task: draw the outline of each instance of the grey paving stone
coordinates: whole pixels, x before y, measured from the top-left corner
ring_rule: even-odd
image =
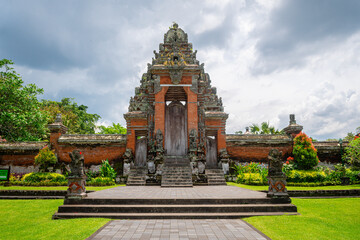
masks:
[[[245,222],[239,219],[213,219],[191,220],[180,220],[114,220],[88,238],[90,240],[111,240],[119,239],[123,240],[127,239],[154,240],[159,240],[164,239],[168,240],[178,239],[186,240],[184,239],[224,240],[229,239],[260,240],[270,239],[269,238],[260,233]],[[163,227],[155,228],[161,225]]]

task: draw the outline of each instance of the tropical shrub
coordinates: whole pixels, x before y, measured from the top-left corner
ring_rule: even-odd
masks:
[[[64,175],[56,173],[27,173],[29,174],[25,174],[21,179],[21,181],[29,183],[67,183],[66,177]]]
[[[350,163],[352,167],[353,170],[360,170],[360,139],[359,137],[355,137],[349,144],[348,147],[345,148],[345,153],[343,156],[343,160]]]
[[[314,168],[318,164],[319,160],[317,156],[317,151],[312,143],[312,140],[304,133],[299,133],[294,139],[293,155],[294,157],[294,166],[296,169],[303,170],[309,170]]]
[[[115,179],[116,175],[116,172],[115,171],[111,166],[108,161],[108,158],[107,160],[103,160],[100,168],[100,176],[102,177],[106,177],[110,178]]]
[[[45,147],[41,149],[37,155],[35,157],[35,164],[38,164],[39,166],[40,171],[47,172],[49,167],[53,167],[56,164],[57,160],[57,159],[53,151],[50,150],[48,146],[45,146]]]
[[[240,165],[236,165],[232,168],[236,171],[237,177],[236,183],[254,184],[261,185],[267,184],[267,180],[268,170],[267,168],[261,166],[259,163],[251,162],[250,164]]]
[[[89,181],[94,178],[96,178],[100,176],[100,172],[93,171],[89,170],[89,171],[85,173],[87,177],[87,181]]]
[[[327,176],[325,172],[323,171],[315,171],[297,170],[291,170],[287,175],[287,181],[290,182],[294,182],[298,183],[303,182],[322,182],[326,180],[327,178]]]
[[[96,177],[98,178],[94,178],[87,182],[87,185],[94,186],[102,186],[115,185],[115,182],[113,178],[109,177]]]

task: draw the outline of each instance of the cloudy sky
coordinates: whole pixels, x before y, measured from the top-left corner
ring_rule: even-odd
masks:
[[[41,98],[60,101],[63,97],[74,97],[76,102],[88,106],[88,112],[100,114],[102,123],[119,122],[124,125],[123,114],[127,112],[128,102],[153,56],[153,50],[157,50],[165,32],[174,21],[188,33],[189,40],[198,51],[198,60],[205,64],[205,71],[210,74],[212,85],[216,87],[228,113],[227,132],[231,134],[252,124],[266,121],[280,129],[287,127],[290,113],[296,114],[297,123],[304,125],[304,132],[319,140],[343,137],[360,126],[360,0],[306,0],[272,1],[264,0],[224,1],[163,1],[151,0],[117,1],[15,1],[0,0],[0,57],[14,60],[16,71],[21,74],[25,83],[34,83],[45,90]]]

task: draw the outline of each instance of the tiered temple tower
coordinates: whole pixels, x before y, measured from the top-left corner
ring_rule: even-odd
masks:
[[[135,88],[135,96],[131,98],[128,113],[124,114],[127,125],[127,141],[124,171],[129,174],[128,185],[140,185],[161,182],[162,186],[190,186],[194,183],[198,182],[219,184],[224,182],[222,167],[227,164],[226,140],[225,127],[228,116],[224,111],[222,99],[217,96],[216,88],[211,86],[210,76],[204,71],[204,64],[200,64],[196,57],[197,51],[193,51],[192,44],[188,42],[188,35],[175,23],[164,36],[164,43],[160,43],[158,52],[154,51],[155,56],[152,60],[152,64],[148,64],[148,71],[141,76],[140,87]]]

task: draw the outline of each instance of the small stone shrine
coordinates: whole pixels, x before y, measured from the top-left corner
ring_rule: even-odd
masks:
[[[282,152],[276,149],[271,149],[268,156],[269,161],[268,168],[268,178],[269,188],[267,196],[273,198],[275,202],[276,201],[282,202],[286,202],[290,203],[291,201],[288,194],[286,187],[286,177],[285,173],[283,173],[282,169],[283,163],[282,156]]]
[[[86,176],[84,172],[84,157],[80,151],[75,149],[72,153],[68,153],[71,159],[70,166],[71,172],[68,177],[68,186],[66,198],[71,199],[81,199],[87,196],[86,191],[85,184],[86,186]]]
[[[161,180],[162,186],[192,186],[193,182],[206,182],[206,170],[211,169],[228,169],[228,155],[226,151],[226,138],[225,127],[228,116],[224,111],[222,99],[218,97],[216,88],[211,86],[210,76],[204,70],[204,64],[200,64],[196,57],[197,51],[193,51],[193,45],[189,43],[187,34],[175,23],[164,36],[164,42],[160,43],[158,52],[154,51],[154,57],[148,67],[147,72],[142,75],[140,86],[135,88],[135,96],[131,98],[128,113],[124,114],[128,131],[125,157],[127,162],[124,172],[129,172],[129,185],[143,185],[150,182],[157,183]],[[225,184],[223,171],[219,171],[221,180],[212,182],[216,184]],[[177,175],[177,182],[171,175]]]

